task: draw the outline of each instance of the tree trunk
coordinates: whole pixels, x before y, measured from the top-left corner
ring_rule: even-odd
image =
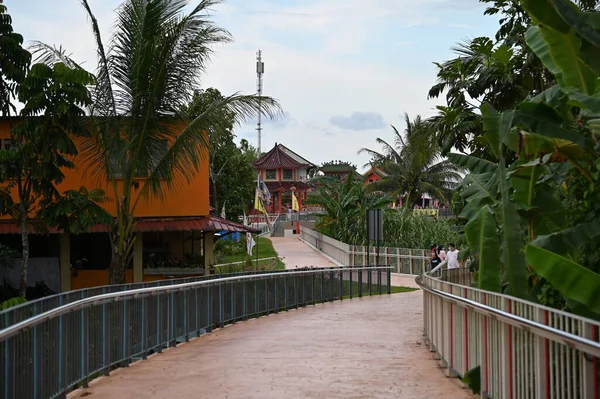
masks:
[[[111,235],[110,239],[111,239],[112,254],[111,261],[109,268],[109,284],[126,284],[126,271],[131,255],[133,238],[132,234],[126,234],[121,244],[120,241],[120,236],[118,230],[118,226],[115,226],[115,229]],[[127,218],[125,218],[124,224],[127,224]]]
[[[125,273],[126,268],[125,259],[127,258],[117,251],[113,249],[111,261],[109,268],[109,285],[120,284],[126,284]]]
[[[28,226],[28,220],[27,209],[24,210],[22,205],[21,210],[21,227],[22,249],[22,254],[20,275],[19,296],[25,298],[26,298],[27,286],[27,273],[29,254]]]

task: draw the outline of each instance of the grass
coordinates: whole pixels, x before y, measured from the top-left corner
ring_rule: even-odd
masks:
[[[225,264],[225,266],[221,266],[216,269],[223,273],[231,273],[240,272],[248,269],[245,264],[249,257],[246,251],[246,244],[244,240],[239,241],[241,242],[235,243],[224,241],[224,243],[215,247],[216,264]],[[253,248],[252,255],[252,270],[281,270],[285,269],[285,264],[279,259],[271,259],[259,260],[266,258],[276,258],[278,255],[274,248],[272,242],[267,238],[258,236],[257,243]],[[258,257],[258,267],[256,260]]]
[[[279,256],[273,247],[272,242],[268,239],[264,237],[258,237],[257,243],[254,247],[252,253],[252,259],[261,258],[275,257]],[[231,263],[236,262],[245,261],[248,256],[246,250],[246,246],[244,242],[243,247],[238,249],[233,248],[233,253],[219,255],[218,253],[216,254],[218,258],[218,263]]]

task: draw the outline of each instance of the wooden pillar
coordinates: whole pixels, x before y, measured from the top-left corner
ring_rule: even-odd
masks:
[[[62,233],[60,236],[60,253],[59,257],[60,271],[60,286],[61,292],[71,291],[71,271],[70,248],[70,233]]]
[[[209,275],[215,263],[214,258],[214,237],[213,232],[204,232],[203,236],[204,248],[204,265],[205,275]]]
[[[134,244],[133,253],[133,283],[139,283],[143,282],[143,275],[144,277],[143,269],[143,244],[142,233],[137,233]]]

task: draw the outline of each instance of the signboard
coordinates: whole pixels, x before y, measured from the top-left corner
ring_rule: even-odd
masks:
[[[431,216],[438,217],[438,213],[439,213],[438,209],[414,209],[413,212],[415,214]]]
[[[383,213],[382,209],[369,209],[367,216],[367,232],[368,240],[373,241],[373,240],[378,242],[383,241]]]

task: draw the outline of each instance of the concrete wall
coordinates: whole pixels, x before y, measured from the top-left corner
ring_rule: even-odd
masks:
[[[52,257],[50,258],[30,258],[28,262],[28,271],[27,282],[29,287],[34,287],[36,282],[43,281],[53,291],[57,293],[61,292],[60,278],[59,259],[58,257]],[[14,288],[18,290],[19,284],[21,259],[14,259],[14,265],[12,269],[0,269],[0,285],[7,283]]]

